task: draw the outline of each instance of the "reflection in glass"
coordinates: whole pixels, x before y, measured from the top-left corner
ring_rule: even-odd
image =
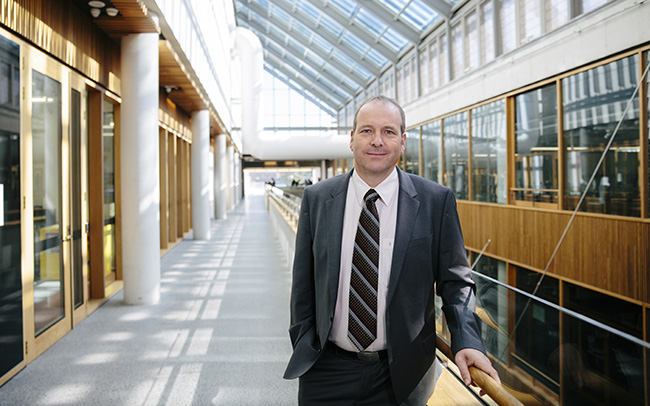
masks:
[[[21,174],[20,149],[20,106],[17,92],[20,87],[19,66],[19,45],[0,36],[0,59],[2,63],[0,73],[0,376],[4,375],[23,360],[23,303],[21,268],[21,201],[20,178]]]
[[[541,303],[529,300],[526,296],[517,296],[515,303],[515,316],[517,321],[521,320],[517,328],[515,339],[516,352],[514,356],[515,365],[556,393],[558,390],[558,375],[549,367],[548,360],[559,345],[559,314],[550,307]],[[532,293],[540,280],[541,274],[522,268],[516,267],[516,286],[525,292]],[[535,296],[558,305],[559,283],[557,279],[545,276]]]
[[[82,236],[82,206],[83,202],[81,185],[82,183],[82,170],[81,161],[82,157],[81,148],[82,143],[81,138],[81,94],[77,91],[73,89],[71,92],[70,107],[70,136],[71,158],[72,212],[71,220],[72,230],[72,257],[73,279],[73,302],[75,309],[83,304],[84,296]]]
[[[506,150],[506,125],[505,98],[489,104],[478,107],[472,110],[472,201],[507,203],[506,176],[507,167]]]
[[[444,181],[446,186],[450,187],[454,192],[456,199],[468,200],[468,158],[469,136],[468,113],[463,112],[443,119],[444,144],[445,164]]]
[[[422,152],[423,172],[422,176],[436,182],[441,183],[441,176],[442,172],[441,167],[441,121],[438,120],[424,125],[422,127]]]
[[[543,87],[515,96],[515,199],[535,202],[556,203],[558,194],[558,126],[556,88],[556,84],[552,83]]]
[[[508,320],[508,302],[507,289],[501,286],[487,278],[483,277],[483,275],[507,285],[507,267],[506,263],[486,256],[481,256],[476,265],[475,269],[480,275],[474,275],[476,287],[477,304],[476,305],[477,313],[485,324],[489,325],[491,328],[483,330],[483,340],[487,351],[505,363],[507,359],[506,356]]]
[[[562,79],[563,96],[565,159],[565,189],[564,208],[574,210],[620,119],[638,83],[638,65],[636,56],[632,56]],[[640,217],[639,155],[640,151],[639,128],[639,100],[636,96],[617,133],[610,149],[596,175],[579,210],[583,211]]]
[[[405,156],[405,172],[414,174],[419,175],[420,165],[420,128],[416,126],[416,128],[406,131]]]
[[[631,345],[623,338],[588,323],[563,316],[564,371],[562,378],[564,404],[588,404],[592,405],[623,404],[628,405],[643,404],[644,383],[643,366],[643,351],[641,347]],[[564,295],[565,307],[636,337],[643,338],[643,323],[641,306],[565,282]],[[608,381],[607,385],[599,384]]]
[[[61,141],[62,137],[61,122],[61,84],[54,80],[34,70],[32,82],[32,134],[33,156],[33,199],[34,221],[34,317],[35,329],[37,336],[64,316],[64,294],[61,251],[62,241],[61,218]]]
[[[104,170],[104,245],[104,269],[106,281],[108,284],[116,279],[115,231],[115,156],[114,129],[115,125],[114,118],[114,105],[104,100],[103,107],[103,148]]]
[[[650,344],[643,340],[643,310],[641,306],[565,282],[562,291],[565,307],[558,306],[560,281],[548,275],[544,278],[535,296],[530,295],[539,281],[539,273],[514,266],[517,288],[506,286],[504,265],[500,261],[483,257],[477,262],[477,271],[473,275],[477,288],[477,312],[483,320],[483,337],[488,353],[500,375],[503,386],[526,405],[563,406],[592,405],[644,405],[644,348],[650,348]],[[513,310],[508,323],[500,324],[499,320]],[[437,331],[444,334],[444,319]]]

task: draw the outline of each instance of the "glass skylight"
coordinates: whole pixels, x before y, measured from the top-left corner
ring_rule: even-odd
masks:
[[[370,33],[377,38],[386,30],[388,24],[386,24],[367,11],[362,7],[357,14],[355,20],[355,24],[359,25],[365,29]]]
[[[263,46],[273,51],[273,55],[266,53],[274,59],[267,70],[278,76],[282,71],[287,76],[283,81],[299,86],[308,86],[310,94],[335,110],[342,108],[346,102],[356,97],[358,92],[370,85],[377,75],[391,63],[395,62],[400,52],[410,47],[421,32],[442,17],[423,0],[383,0],[367,1],[345,0],[234,0],[238,26],[249,26],[262,40]],[[412,30],[413,34],[408,38],[401,34],[403,28]],[[390,27],[392,23],[402,25],[397,29]],[[458,0],[451,0],[449,4],[455,4]],[[337,78],[336,83],[330,81]]]

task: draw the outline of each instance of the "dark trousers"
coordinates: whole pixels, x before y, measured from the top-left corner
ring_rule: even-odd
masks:
[[[314,366],[299,379],[299,406],[360,406],[365,405],[380,406],[397,405],[389,373],[388,360],[384,359],[377,362],[368,362],[357,359],[335,350],[334,344],[328,343],[324,352]]]

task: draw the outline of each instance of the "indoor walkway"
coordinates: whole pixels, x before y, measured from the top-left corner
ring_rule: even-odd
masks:
[[[245,198],[224,220],[212,220],[211,241],[183,240],[162,258],[162,295],[160,303],[154,306],[125,306],[121,292],[92,314],[0,389],[0,405],[171,405],[289,405],[297,403],[297,381],[282,380],[282,374],[291,351],[288,335],[290,272],[272,232],[262,195]]]

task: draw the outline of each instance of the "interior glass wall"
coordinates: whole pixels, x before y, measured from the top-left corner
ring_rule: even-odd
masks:
[[[21,173],[20,154],[20,82],[19,45],[0,36],[0,376],[2,376],[23,360],[23,336],[21,258],[21,204],[20,179]]]
[[[64,294],[62,254],[61,205],[61,151],[62,133],[61,110],[61,83],[34,70],[32,76],[32,126],[34,238],[34,317],[35,331],[38,335],[64,316]]]
[[[524,295],[517,295],[515,302],[515,317],[518,324],[515,333],[515,342],[516,352],[513,356],[513,360],[516,366],[522,370],[536,381],[541,383],[555,393],[559,392],[558,372],[551,367],[553,354],[560,345],[559,330],[559,313],[552,308],[537,301],[532,301]],[[516,287],[528,293],[533,293],[540,280],[541,274],[516,266]],[[557,279],[547,276],[542,279],[535,296],[557,305],[559,296],[559,283]]]
[[[103,104],[103,144],[104,174],[104,248],[104,269],[106,282],[109,283],[116,279],[115,237],[115,148],[114,137],[115,133],[114,128],[114,105],[105,100]]]
[[[644,403],[644,358],[642,346],[634,345],[624,338],[586,322],[563,315],[563,328],[562,343],[564,354],[564,373],[562,374],[563,400],[562,404],[575,404],[604,405],[619,404],[632,405]],[[569,283],[564,283],[564,307],[638,338],[643,338],[643,312],[641,306]]]
[[[647,149],[650,150],[650,73],[647,74],[645,79],[646,93],[646,106],[647,110],[646,115],[646,134],[648,138],[647,144]],[[647,212],[650,217],[650,151],[646,151],[646,155],[648,160],[647,164],[647,178],[648,182],[647,189],[648,193],[647,200]],[[646,52],[645,57],[646,69],[650,64],[650,52]]]
[[[442,150],[441,145],[441,121],[438,120],[422,126],[422,159],[423,171],[422,176],[435,182],[442,183],[441,177],[442,173],[441,166],[442,162],[442,158],[441,154]]]
[[[485,256],[481,256],[476,265],[473,277],[476,285],[477,312],[485,324],[489,324],[490,328],[482,329],[483,339],[487,351],[502,362],[506,362],[508,338],[507,332],[508,326],[508,295],[507,288],[496,283],[493,280],[507,284],[507,264],[502,261]]]
[[[468,200],[468,195],[469,133],[468,115],[467,111],[443,118],[444,167],[445,166],[444,178],[445,185],[451,188],[455,195],[456,199],[463,200]]]
[[[543,87],[515,96],[515,178],[514,199],[534,202],[557,203],[558,191],[558,128],[556,84],[552,83]]]
[[[624,118],[622,115],[638,83],[638,74],[639,68],[637,56],[632,56],[562,79],[563,124],[565,167],[565,185],[564,208],[571,210],[575,208],[610,139],[614,137],[611,147],[598,171],[595,179],[589,187],[586,197],[579,210],[583,211],[639,217],[641,212],[639,175],[640,159],[639,116],[639,98],[637,93]],[[621,125],[616,133],[614,132],[622,118]]]
[[[81,93],[73,89],[71,90],[70,107],[70,137],[71,159],[72,213],[71,219],[72,235],[73,302],[74,308],[77,308],[83,304],[84,300],[83,256],[82,225],[83,227],[82,210],[83,199],[82,194],[82,168],[81,161],[82,157],[81,104]]]
[[[505,100],[503,99],[473,109],[471,114],[472,128],[471,144],[472,154],[472,201],[507,203],[507,190],[506,123]]]
[[[420,127],[417,127],[410,130],[406,131],[406,135],[405,150],[404,154],[405,158],[405,163],[404,168],[406,172],[414,174],[419,175],[420,167]]]

